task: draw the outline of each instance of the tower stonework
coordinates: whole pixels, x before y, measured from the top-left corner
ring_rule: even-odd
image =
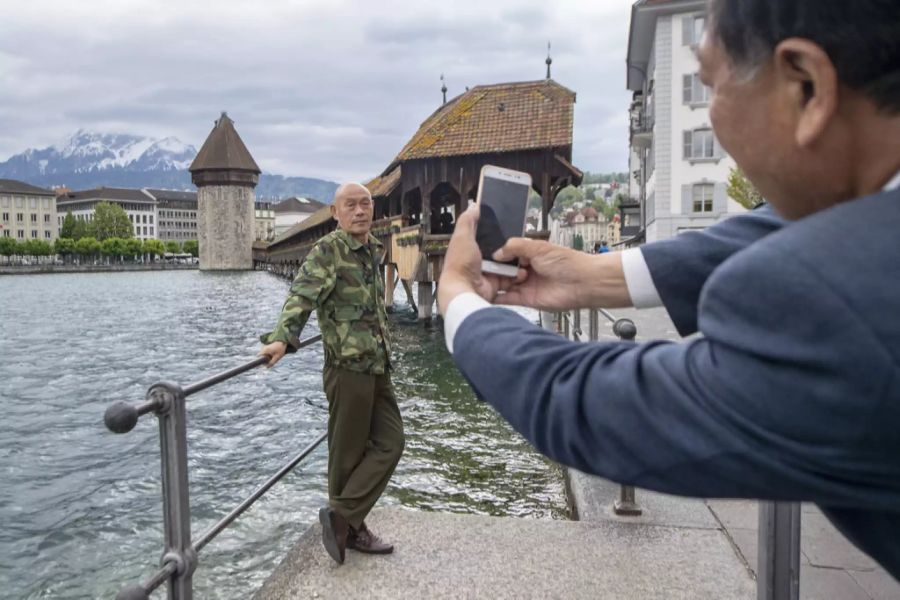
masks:
[[[232,120],[223,112],[189,169],[192,175],[192,181],[198,188],[198,211],[197,218],[200,270],[252,270],[252,244],[254,240],[255,192],[260,170],[236,131]]]

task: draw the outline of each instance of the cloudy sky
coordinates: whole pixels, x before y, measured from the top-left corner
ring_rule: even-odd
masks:
[[[81,128],[94,131],[176,137],[199,148],[221,110],[226,110],[263,171],[287,175],[362,180],[381,171],[441,100],[439,76],[445,74],[450,98],[473,85],[544,78],[547,41],[552,41],[552,78],[577,92],[574,163],[586,171],[625,171],[627,156],[627,104],[624,66],[631,0],[545,0],[541,2],[502,0],[401,1],[397,0],[287,0],[194,2],[190,0],[6,0],[0,24],[0,161],[27,148],[41,148],[57,143]]]

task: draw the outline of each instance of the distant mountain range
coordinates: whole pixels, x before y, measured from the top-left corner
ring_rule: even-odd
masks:
[[[15,179],[43,187],[64,186],[74,190],[89,189],[103,186],[133,188],[147,187],[180,190],[194,190],[188,167],[198,152],[195,148],[172,137],[157,139],[127,134],[101,134],[80,130],[63,143],[37,150],[29,149],[0,163],[0,178]],[[263,173],[256,189],[257,199],[274,199],[294,196],[311,197],[327,203],[331,203],[336,186],[335,182],[315,178],[293,177]]]

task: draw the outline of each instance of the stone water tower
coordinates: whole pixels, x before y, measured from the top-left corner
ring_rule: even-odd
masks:
[[[198,207],[197,220],[199,251],[200,270],[248,270],[252,268],[252,244],[254,240],[255,189],[261,171],[234,128],[234,122],[223,112],[190,167],[193,183],[198,187]]]

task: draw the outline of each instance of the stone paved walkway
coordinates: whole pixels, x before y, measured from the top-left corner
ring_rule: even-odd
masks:
[[[758,515],[756,502],[740,500],[704,500],[676,497],[637,489],[636,497],[644,512],[640,517],[619,517],[613,514],[611,507],[619,492],[619,486],[608,481],[569,471],[571,498],[575,504],[580,519],[590,521],[610,521],[690,527],[709,527],[723,532],[731,543],[733,550],[754,578],[757,568],[757,535]],[[900,600],[900,584],[863,553],[850,544],[828,521],[814,505],[803,505],[801,521],[801,567],[800,600]]]

